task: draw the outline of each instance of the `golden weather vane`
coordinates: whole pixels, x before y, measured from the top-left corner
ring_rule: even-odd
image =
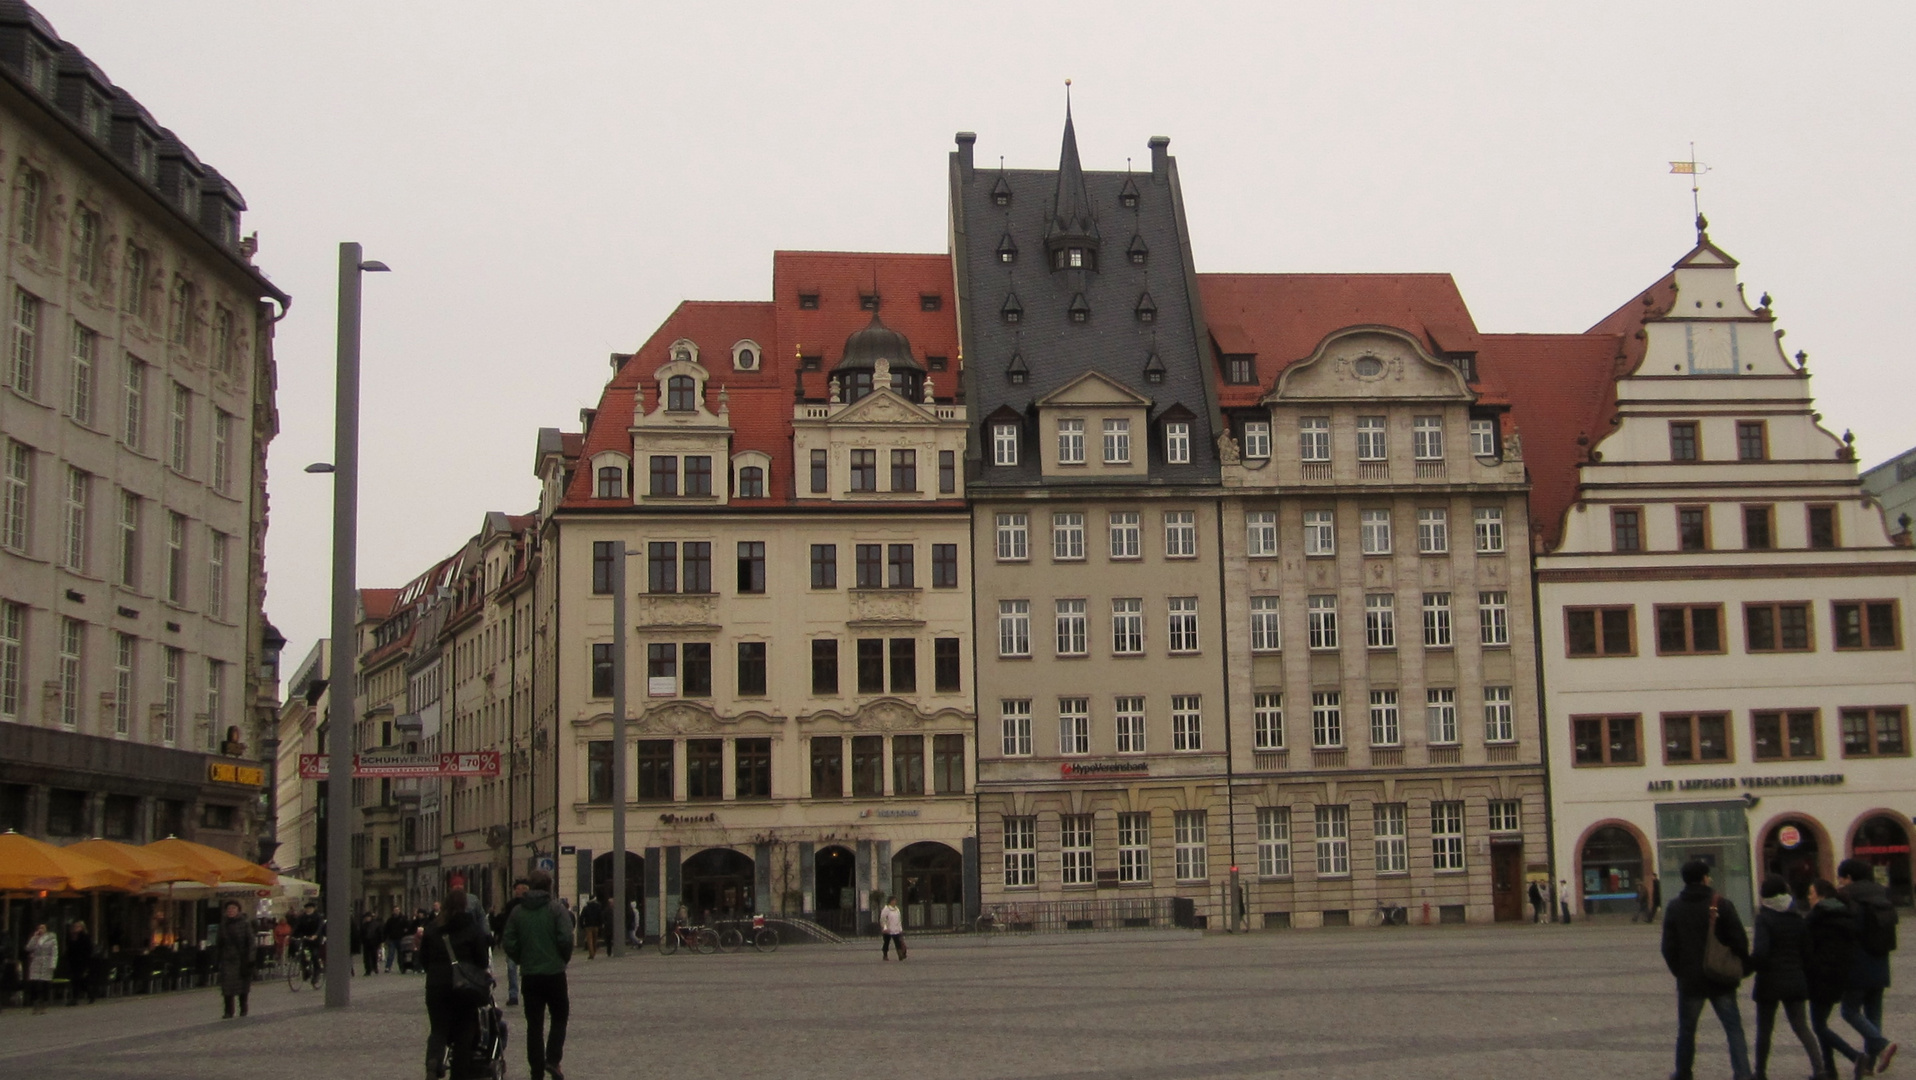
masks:
[[[1690,145],[1690,154],[1688,160],[1670,162],[1670,173],[1688,175],[1691,179],[1693,202],[1693,213],[1700,218],[1700,199],[1698,178],[1711,170],[1709,166],[1696,160],[1693,141]]]

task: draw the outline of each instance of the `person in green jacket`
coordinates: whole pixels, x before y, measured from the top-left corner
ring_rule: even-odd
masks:
[[[532,1080],[564,1080],[561,1064],[569,1012],[566,966],[572,951],[573,930],[571,916],[552,900],[552,878],[549,872],[536,871],[528,877],[529,888],[506,921],[502,944],[508,958],[519,966],[522,1001],[526,1023],[527,1059]],[[549,1011],[551,1019],[549,1034],[544,1020]]]

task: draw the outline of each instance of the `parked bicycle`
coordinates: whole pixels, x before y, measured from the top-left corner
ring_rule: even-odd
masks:
[[[1388,925],[1404,926],[1408,924],[1408,909],[1401,905],[1383,902],[1372,914],[1368,924],[1373,926]]]
[[[1024,928],[1029,929],[1030,919],[1021,909],[1013,907],[1003,908],[994,906],[984,910],[975,922],[976,930],[983,933]]]
[[[758,952],[765,953],[775,952],[781,942],[777,931],[768,926],[766,916],[757,915],[752,918],[749,930],[742,928],[741,922],[733,921],[718,931],[718,948],[727,953],[737,952],[749,941]]]
[[[720,943],[719,933],[709,927],[676,923],[663,933],[656,944],[661,955],[674,955],[682,945],[705,955],[710,955],[718,950]]]

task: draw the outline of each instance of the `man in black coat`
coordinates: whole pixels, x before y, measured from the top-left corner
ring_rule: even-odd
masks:
[[[391,912],[385,923],[384,934],[387,945],[385,960],[385,969],[387,973],[392,973],[395,960],[400,956],[402,939],[412,931],[410,924],[401,911],[399,905],[395,903],[392,907]]]
[[[493,920],[492,929],[495,941],[502,941],[505,927],[513,912],[522,902],[529,889],[528,879],[523,877],[514,880],[512,897]],[[508,1006],[517,1006],[520,1002],[520,984],[518,963],[507,957],[506,964],[508,987]]]
[[[1748,1050],[1736,995],[1740,979],[1727,983],[1707,974],[1704,964],[1705,947],[1713,925],[1716,938],[1747,966],[1749,957],[1748,937],[1732,903],[1713,891],[1709,863],[1696,858],[1682,866],[1683,891],[1667,907],[1663,924],[1661,950],[1667,966],[1677,983],[1679,1023],[1675,1052],[1675,1069],[1670,1080],[1692,1080],[1697,1021],[1706,1002],[1715,1012],[1725,1029],[1734,1080],[1751,1080]]]
[[[1840,897],[1846,902],[1856,921],[1856,952],[1841,1004],[1842,1018],[1864,1038],[1869,1073],[1885,1071],[1899,1047],[1881,1032],[1883,996],[1891,981],[1890,953],[1896,950],[1897,913],[1883,885],[1876,881],[1870,863],[1852,857],[1839,863],[1837,882]]]

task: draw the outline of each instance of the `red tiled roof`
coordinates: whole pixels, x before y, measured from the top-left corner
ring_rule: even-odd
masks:
[[[359,590],[361,605],[368,620],[382,620],[390,615],[401,590],[397,588],[369,588]]]
[[[1626,339],[1599,329],[1583,334],[1484,334],[1478,361],[1480,376],[1503,387],[1510,401],[1510,427],[1521,434],[1523,454],[1531,482],[1530,513],[1534,531],[1548,551],[1560,540],[1564,516],[1576,499],[1583,448],[1577,444],[1581,435],[1593,444],[1607,434],[1615,407],[1616,356]]]
[[[1640,364],[1647,347],[1647,337],[1638,336],[1644,322],[1667,314],[1676,303],[1675,276],[1671,271],[1631,300],[1593,326],[1588,332],[1621,336],[1626,363],[1617,370],[1619,375],[1633,373]]]

